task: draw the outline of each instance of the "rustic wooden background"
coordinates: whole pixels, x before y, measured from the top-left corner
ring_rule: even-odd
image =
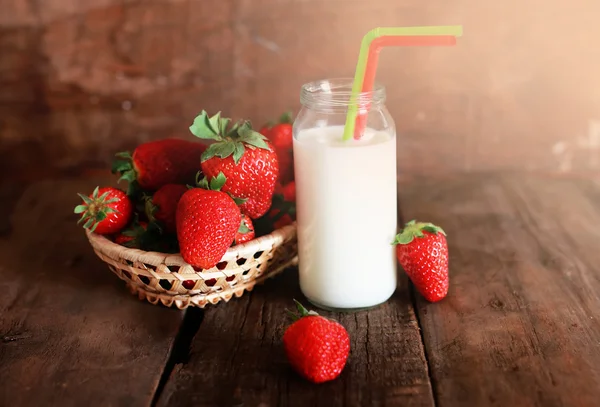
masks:
[[[465,32],[456,49],[387,49],[382,55],[378,79],[388,87],[388,107],[395,118],[399,132],[399,156],[406,173],[514,169],[550,172],[588,172],[600,169],[600,47],[596,42],[600,35],[600,4],[595,0],[417,1],[399,0],[0,0],[0,168],[46,174],[74,171],[84,166],[102,166],[116,151],[133,146],[137,142],[173,135],[187,136],[187,127],[198,110],[223,110],[226,114],[260,123],[288,109],[298,110],[299,85],[311,80],[352,75],[361,36],[375,26],[462,24]]]

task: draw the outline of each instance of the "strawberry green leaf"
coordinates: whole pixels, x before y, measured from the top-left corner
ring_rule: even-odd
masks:
[[[227,118],[221,118],[219,124],[219,133],[222,135],[227,135],[227,128],[228,128],[231,121],[231,119]]]
[[[155,214],[159,209],[159,207],[153,203],[152,199],[151,197],[147,197],[144,201],[144,211],[147,217],[150,222],[154,222],[156,221]]]
[[[99,222],[100,222],[106,219],[107,215],[108,214],[104,211],[101,211],[97,213],[96,217],[96,221]]]
[[[227,133],[226,136],[232,138],[237,135],[238,130],[240,126],[240,122],[236,122],[230,129]],[[229,120],[228,118],[227,120]]]
[[[260,148],[265,149],[269,149],[269,147],[265,141],[265,137],[259,133],[247,127],[241,127],[238,132],[240,136],[240,141],[243,141],[248,144]]]
[[[113,174],[116,173],[124,172],[132,169],[131,161],[127,161],[118,159],[117,160],[113,160],[111,168],[111,171]]]
[[[422,230],[424,230],[434,234],[442,233],[445,237],[446,235],[446,234],[444,230],[442,228],[431,223],[426,223],[422,228]]]
[[[79,214],[85,212],[87,208],[87,205],[77,205],[74,210],[75,215],[76,214]]]
[[[208,190],[210,189],[208,181],[206,177],[204,175],[201,179],[200,176],[203,174],[200,172],[198,172],[196,176],[196,186],[203,189]],[[189,189],[192,189],[192,187],[189,187]]]
[[[97,186],[94,190],[92,194],[93,199],[94,198],[98,198],[99,191],[99,187]]]
[[[241,198],[233,196],[232,195],[228,193],[229,195],[234,201],[238,206],[244,204],[247,200],[247,198]]]
[[[201,159],[202,162],[206,161],[211,158],[216,156],[220,158],[225,158],[234,153],[235,148],[235,144],[233,142],[229,142],[223,141],[225,142],[217,142],[210,145],[203,153]]]
[[[132,156],[130,152],[126,151],[124,152],[119,152],[115,154],[116,157],[121,158],[127,160],[132,160]]]
[[[223,140],[219,133],[219,126],[213,127],[211,120],[206,111],[202,111],[194,120],[192,125],[189,128],[190,132],[195,136],[202,139]]]
[[[320,315],[314,311],[310,311],[305,308],[300,302],[294,299],[293,301],[295,302],[297,309],[300,314],[301,317],[310,316],[308,315],[317,316]]]
[[[88,218],[86,222],[83,227],[87,229],[88,229],[94,224],[94,220],[92,218]]]
[[[397,235],[392,243],[392,245],[403,244],[408,244],[414,240],[414,236],[415,235],[402,233]]]
[[[291,124],[293,121],[292,117],[292,113],[291,111],[287,111],[281,115],[279,119],[279,123]]]
[[[248,227],[243,220],[242,221],[238,230],[238,232],[243,234],[251,232],[251,229],[249,228]]]
[[[218,191],[219,190],[223,187],[227,180],[226,176],[221,172],[220,171],[218,175],[217,176],[212,178],[210,182],[210,189]]]
[[[424,231],[435,234],[441,233],[444,235],[446,235],[444,231],[439,227],[430,223],[417,222],[413,220],[407,223],[402,231],[397,235],[391,245],[402,244],[408,244],[412,242],[415,238],[424,238],[425,236]]]
[[[235,149],[233,155],[234,163],[237,165],[245,152],[245,148],[243,144],[244,143],[235,143]]]
[[[118,182],[125,181],[132,183],[136,180],[136,175],[134,171],[125,171],[118,180]]]
[[[221,112],[220,111],[208,119],[208,123],[210,127],[210,128],[214,133],[219,135],[224,134],[220,131],[221,129],[220,123],[221,121],[221,115],[220,117]]]
[[[78,193],[78,196],[88,205],[92,203],[93,201],[92,199],[87,196],[86,196],[82,194]]]

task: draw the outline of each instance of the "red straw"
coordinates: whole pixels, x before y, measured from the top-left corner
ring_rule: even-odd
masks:
[[[456,37],[451,35],[439,35],[433,36],[429,35],[427,36],[382,36],[374,39],[370,44],[362,91],[363,92],[371,92],[373,88],[377,69],[379,52],[385,47],[392,46],[400,46],[404,47],[419,46],[451,46],[456,45]],[[356,124],[354,134],[354,139],[360,139],[366,125],[367,115],[370,106],[368,102],[362,112],[359,111],[356,118]]]

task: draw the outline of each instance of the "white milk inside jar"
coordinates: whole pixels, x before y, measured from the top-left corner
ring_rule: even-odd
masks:
[[[395,130],[393,121],[384,106],[385,92],[379,85],[371,92],[362,94],[359,100],[361,111],[368,105],[366,127],[360,139],[342,140],[352,80],[326,80],[304,85],[301,94],[303,107],[294,123],[294,154],[296,181],[300,287],[307,299],[319,308],[349,311],[373,307],[387,301],[396,289],[397,271],[394,248],[391,244],[397,231],[397,179]]]

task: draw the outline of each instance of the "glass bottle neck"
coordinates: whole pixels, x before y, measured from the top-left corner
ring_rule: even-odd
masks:
[[[327,79],[308,83],[302,86],[300,98],[302,105],[311,110],[338,111],[346,111],[349,106],[355,102],[358,106],[359,110],[366,109],[376,109],[384,104],[386,95],[384,86],[376,84],[372,91],[359,93],[356,98],[352,101],[352,79]]]

